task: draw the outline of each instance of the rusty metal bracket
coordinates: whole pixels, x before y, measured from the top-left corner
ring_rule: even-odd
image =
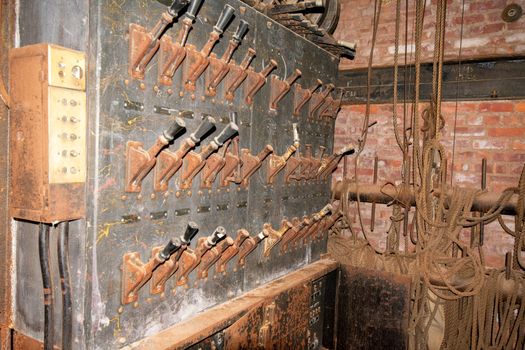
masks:
[[[162,14],[160,19],[155,25],[152,30],[148,32],[144,27],[136,24],[130,24],[129,29],[129,74],[133,77],[140,80],[144,79],[145,69],[148,64],[157,51],[160,45],[159,39],[167,26],[173,21],[174,16],[167,11]]]
[[[294,109],[293,116],[299,116],[301,110],[306,103],[311,99],[313,94],[323,83],[321,80],[317,79],[315,84],[312,88],[308,89],[303,89],[300,84],[295,84],[294,99]]]
[[[234,245],[234,241],[231,237],[227,237],[215,247],[213,248],[205,254],[201,262],[198,270],[197,275],[199,279],[206,279],[208,276],[208,272],[211,267],[218,261],[228,248]]]
[[[272,74],[270,85],[270,110],[277,110],[278,104],[290,90],[292,85],[302,74],[302,73],[299,69],[295,69],[294,73],[284,80],[282,80],[278,77]]]
[[[180,178],[180,189],[190,189],[192,185],[193,178],[203,169],[206,163],[206,159],[211,156],[211,154],[217,150],[218,146],[212,141],[211,143],[204,147],[200,153],[192,152],[194,151],[189,152],[185,158],[184,165]]]
[[[300,181],[301,177],[301,175],[296,174],[300,169],[301,171],[302,163],[302,158],[300,153],[294,157],[290,157],[286,163],[285,170],[285,183],[289,184],[292,180],[299,181]]]
[[[251,176],[261,167],[262,163],[273,151],[273,147],[270,145],[266,145],[257,156],[252,156],[249,149],[241,149],[242,157],[242,166],[241,170],[242,176],[242,187],[248,187]]]
[[[269,257],[272,249],[279,243],[288,230],[293,226],[292,223],[285,219],[281,221],[281,226],[278,230],[274,230],[270,223],[265,223],[263,227],[269,233],[268,237],[265,241],[264,250],[264,256]]]
[[[324,102],[327,97],[328,97],[335,87],[333,84],[328,84],[322,92],[313,93],[311,99],[310,98],[309,111],[309,118],[313,118],[315,117],[315,113],[320,109]]]
[[[296,217],[292,219],[292,225],[293,225],[288,233],[281,241],[281,245],[280,252],[284,253],[289,249],[289,244],[293,243],[296,237],[301,234],[301,232],[309,227],[312,223],[308,216],[303,216],[302,220]]]
[[[135,302],[138,300],[138,290],[151,278],[153,270],[164,261],[157,255],[153,255],[151,259],[147,263],[143,263],[140,258],[140,254],[136,252],[128,253],[123,256],[122,273],[121,301],[123,305]]]
[[[237,231],[237,236],[233,244],[228,247],[221,256],[216,266],[216,272],[225,274],[226,272],[227,263],[237,255],[240,251],[240,247],[249,236],[249,232],[245,229],[241,229]]]
[[[252,70],[248,71],[247,81],[245,85],[245,102],[249,105],[253,104],[253,99],[255,95],[262,87],[266,83],[266,78],[271,72],[273,70],[278,66],[277,62],[272,58],[269,63],[262,71],[257,73]]]
[[[188,36],[193,24],[194,16],[187,13],[185,17],[182,21],[182,27],[177,42],[173,43],[171,38],[168,36],[162,37],[160,45],[160,51],[158,67],[158,77],[159,83],[167,86],[171,86],[173,82],[173,76],[184,60],[186,56],[186,51],[185,47]]]
[[[179,148],[175,153],[168,150],[164,150],[157,156],[157,163],[154,170],[154,191],[168,191],[169,180],[173,177],[183,164],[183,159],[189,151],[195,147],[195,142],[192,141],[191,138],[187,138],[179,147]]]
[[[231,182],[238,184],[242,182],[241,170],[242,164],[239,152],[239,137],[237,136],[232,140],[231,145],[232,143],[233,152],[229,152],[229,145],[224,147],[228,150],[225,155],[225,164],[221,172],[220,182],[220,186],[224,187],[228,187]]]
[[[229,73],[226,77],[225,84],[226,89],[225,98],[227,101],[232,102],[235,96],[235,92],[244,81],[249,73],[247,71],[252,61],[256,54],[256,50],[249,48],[247,52],[240,65],[238,67],[235,63],[235,61],[231,61],[229,64]]]
[[[225,155],[217,154],[219,153],[214,153],[206,160],[200,177],[201,181],[200,187],[204,189],[211,189],[212,185],[216,178],[218,173],[222,170],[226,163]]]
[[[148,150],[144,150],[142,142],[128,141],[126,145],[126,181],[125,192],[140,192],[141,190],[142,181],[155,165],[157,155],[169,142],[165,139],[161,139],[162,135],[153,146]]]
[[[160,84],[167,86],[171,86],[173,83],[173,77],[176,71],[182,63],[186,56],[186,52],[185,48],[177,43],[174,43],[170,37],[166,35],[160,41],[159,55],[158,64],[158,80]]]
[[[172,255],[169,259],[155,269],[152,274],[150,285],[150,290],[151,294],[160,294],[164,293],[165,289],[165,284],[169,278],[174,275],[177,270],[179,266],[178,262],[181,256],[187,247],[185,245],[184,248],[179,249],[177,253]],[[154,256],[160,252],[164,247],[156,247],[152,249],[152,256]]]
[[[294,144],[290,146],[287,150],[283,155],[279,156],[272,154],[269,159],[267,173],[267,184],[273,184],[276,175],[283,169],[290,158],[296,151],[299,147],[299,143],[294,141]]]
[[[239,258],[237,262],[237,267],[244,267],[246,257],[257,247],[260,242],[269,236],[269,232],[267,230],[263,229],[259,234],[254,237],[250,237],[244,240],[244,243],[240,246],[239,253]]]

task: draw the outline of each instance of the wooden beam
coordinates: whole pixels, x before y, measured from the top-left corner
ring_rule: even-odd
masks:
[[[446,62],[443,67],[443,101],[525,99],[525,58],[514,58],[495,59],[464,62]],[[367,69],[340,70],[336,86],[343,91],[343,104],[361,104],[366,103],[367,89]],[[394,70],[392,66],[384,68],[374,68],[372,72],[371,97],[371,102],[377,104],[392,103],[393,97],[393,91]],[[400,66],[398,73],[398,97],[400,102],[406,97],[409,101],[413,99],[414,93],[414,77],[415,73],[414,66]],[[429,100],[432,92],[432,63],[426,63],[421,65],[421,74],[420,95],[422,100]]]

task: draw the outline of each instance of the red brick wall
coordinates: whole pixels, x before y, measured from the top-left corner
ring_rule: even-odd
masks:
[[[516,186],[522,168],[525,163],[525,101],[460,101],[443,103],[442,113],[446,121],[442,141],[448,152],[449,164],[448,174],[450,179],[454,129],[456,119],[453,185],[479,187],[481,179],[481,160],[485,157],[488,163],[487,174],[488,190],[500,191],[510,186]],[[525,17],[511,24],[504,23],[499,16],[507,1],[465,1],[465,10],[461,60],[474,58],[516,55],[525,55]],[[392,105],[372,105],[370,120],[378,123],[370,129],[367,145],[360,159],[359,182],[372,183],[373,159],[377,153],[379,160],[379,182],[400,180],[401,154],[394,138],[392,122]],[[341,67],[346,69],[366,67],[367,63],[371,38],[373,10],[373,0],[342,0],[342,17],[336,34],[338,38],[359,43],[356,61],[342,60]],[[394,0],[384,2],[373,66],[387,66],[393,63],[395,4]],[[337,120],[335,144],[338,149],[359,135],[365,109],[365,105],[343,106]],[[488,265],[503,266],[505,252],[510,251],[513,243],[512,237],[504,233],[496,222],[486,227],[484,251]],[[458,60],[460,26],[461,22],[461,1],[449,2],[447,19],[446,59]],[[384,248],[391,209],[379,204],[376,213],[375,232],[369,237],[378,247]],[[423,57],[427,62],[432,60],[435,1],[432,1],[432,9],[427,9],[423,48]],[[366,204],[363,210],[367,231],[370,226],[370,205]],[[353,177],[353,158],[349,156],[348,176]],[[409,37],[411,37],[414,9],[410,9]],[[339,180],[342,176],[342,165],[333,177]],[[359,231],[358,221],[354,219],[353,228]],[[402,117],[403,109],[399,106],[398,115]],[[515,1],[524,7],[525,1]],[[355,208],[349,215],[356,215]]]
[[[501,14],[506,5],[512,3],[520,4],[525,10],[525,0],[466,0],[462,1],[448,1],[445,60],[458,60],[460,44],[462,48],[461,59],[516,55],[525,55],[525,17],[511,23],[507,23],[502,20]],[[371,41],[371,30],[373,26],[374,0],[341,0],[341,16],[335,35],[337,39],[357,43],[357,56],[354,61],[342,60],[341,65],[342,69],[362,68],[367,66]],[[374,65],[379,66],[393,65],[395,25],[395,16],[396,0],[383,0],[381,15],[377,37]],[[436,0],[427,1],[424,26],[422,48],[422,61],[431,61],[433,55]],[[407,53],[413,60],[413,33],[415,10],[415,1],[409,1],[408,32],[409,39]],[[405,1],[401,1],[401,31],[399,52],[404,55],[405,45]],[[460,40],[462,11],[464,13],[462,41]]]

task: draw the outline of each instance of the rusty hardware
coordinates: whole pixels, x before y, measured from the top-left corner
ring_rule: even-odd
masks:
[[[130,141],[127,142],[126,153],[126,181],[125,192],[140,192],[141,190],[142,181],[155,165],[157,160],[157,155],[185,129],[185,124],[183,120],[177,117],[169,129],[165,130],[162,134],[158,136],[156,143],[147,150],[144,150],[142,142]]]
[[[192,1],[181,23],[182,24],[182,28],[177,39],[177,42],[173,43],[171,38],[167,35],[163,36],[160,42],[160,51],[158,67],[158,79],[161,84],[168,86],[172,85],[174,75],[186,56],[186,52],[185,47],[189,33],[193,25],[198,10],[203,0],[192,0]]]
[[[187,45],[187,64],[188,69],[184,75],[184,88],[188,91],[195,92],[195,85],[198,78],[199,78],[209,65],[209,57],[215,45],[218,41],[233,16],[235,11],[233,7],[229,5],[225,5],[213,30],[210,34],[207,42],[200,51],[196,50],[195,46],[191,45]]]
[[[321,161],[321,166],[317,170],[317,178],[321,180],[323,179],[325,180],[328,178],[338,165],[341,158],[346,154],[352,154],[355,152],[355,148],[353,144],[349,144],[343,148],[339,151],[330,156],[323,157]]]
[[[331,204],[327,204],[326,206],[321,209],[318,213],[314,214],[313,219],[313,225],[309,229],[304,232],[304,236],[302,236],[303,240],[303,244],[306,244],[311,237],[315,237],[322,233],[325,226],[325,222],[328,214],[330,214],[333,210]]]
[[[313,165],[312,150],[311,151],[312,145],[308,143],[305,147],[305,155],[299,153],[297,157],[291,157],[287,163],[285,170],[285,182],[289,183],[293,180],[298,181],[305,180],[309,180],[310,178],[311,169]]]
[[[342,99],[344,92],[342,89],[339,95],[339,98],[335,99],[330,96],[328,97],[323,105],[319,110],[319,117],[321,118],[326,117],[334,119],[336,118],[339,111],[342,103]]]
[[[239,253],[241,245],[243,244],[245,240],[249,237],[249,233],[245,229],[241,229],[237,231],[237,236],[233,244],[228,247],[221,256],[216,266],[216,273],[225,273],[226,271],[227,263],[232,259]]]
[[[239,258],[236,264],[240,267],[243,267],[245,264],[245,260],[248,255],[257,247],[260,242],[269,236],[269,232],[264,229],[254,237],[250,237],[246,238],[242,244],[239,249]]]
[[[160,39],[168,25],[170,25],[178,14],[178,12],[187,5],[187,1],[181,0],[176,0],[161,16],[161,17],[155,25],[150,31],[139,25],[135,24],[130,24],[129,29],[129,74],[133,77],[140,80],[144,79],[145,71],[148,64],[159,48],[160,44]]]
[[[233,153],[229,151],[229,145],[225,147],[226,152],[224,157],[225,159],[225,164],[221,172],[220,185],[224,187],[228,187],[231,181],[232,182],[239,185],[242,181],[241,170],[242,163],[240,158],[239,143],[239,137],[237,136],[232,139],[231,144],[233,149]]]
[[[287,150],[283,155],[279,156],[274,154],[270,155],[267,172],[267,184],[273,184],[274,179],[277,174],[285,167],[287,162],[300,146],[299,142],[299,138],[297,129],[297,125],[296,123],[293,124],[294,142]]]
[[[294,101],[294,109],[293,116],[299,116],[300,112],[303,107],[312,97],[314,93],[323,83],[321,80],[317,79],[313,87],[309,89],[303,89],[300,84],[295,84]]]
[[[214,182],[216,178],[218,173],[223,169],[226,163],[226,153],[230,143],[231,143],[231,140],[227,140],[224,146],[222,153],[213,153],[205,160],[204,165],[202,169],[200,180],[201,180],[200,187],[204,189],[211,189]]]
[[[79,219],[85,216],[85,194],[87,147],[86,142],[87,134],[85,53],[49,44],[38,44],[24,47],[11,49],[9,53],[9,73],[11,104],[9,123],[9,158],[4,148],[5,159],[9,159],[9,215],[20,219],[48,223]]]
[[[302,73],[299,69],[295,69],[294,73],[284,80],[278,79],[280,78],[274,75],[271,77],[270,90],[270,110],[277,110],[278,104],[290,90],[292,85],[302,74]]]
[[[225,99],[230,102],[232,102],[235,96],[235,92],[244,81],[249,73],[247,71],[252,61],[256,54],[256,52],[253,48],[249,48],[247,52],[240,65],[238,67],[233,60],[229,64],[229,73],[226,77],[225,82],[226,91],[225,95]]]
[[[336,87],[332,84],[328,84],[322,92],[313,93],[311,99],[310,98],[309,112],[309,116],[310,118],[314,118],[315,114],[321,107],[326,99],[334,89]]]
[[[217,87],[227,75],[230,69],[230,62],[233,54],[240,44],[245,34],[247,33],[249,26],[247,22],[243,20],[241,20],[235,33],[230,41],[226,50],[220,59],[216,55],[212,53],[209,58],[210,68],[206,77],[206,95],[211,96],[215,96]]]
[[[196,153],[192,151],[187,154],[181,177],[180,186],[181,189],[187,189],[191,188],[193,179],[204,167],[208,158],[213,154],[215,159],[216,158],[221,156],[214,154],[224,143],[238,132],[238,127],[235,123],[231,122],[222,130],[220,134],[216,137],[206,146],[202,149],[200,153]],[[216,166],[221,163],[218,159],[214,166]]]
[[[318,212],[314,214],[309,218],[309,222],[299,231],[297,233],[294,237],[290,239],[288,245],[292,244],[297,247],[297,243],[304,239],[303,244],[306,240],[312,233],[316,232],[316,230],[319,226],[319,222],[330,212],[332,208],[330,204],[328,204]]]
[[[285,183],[289,184],[292,180],[299,181],[300,179],[300,175],[296,175],[296,174],[300,169],[302,165],[302,158],[301,154],[296,152],[296,156],[290,157],[286,163],[285,170]]]
[[[140,254],[136,252],[128,253],[123,256],[122,273],[122,290],[121,301],[123,305],[138,301],[138,291],[152,276],[154,270],[160,265],[166,262],[175,253],[181,248],[181,244],[180,239],[176,238],[169,241],[165,248],[155,249],[153,255],[147,263],[143,263],[140,258]]]
[[[223,226],[218,226],[210,236],[206,237],[202,237],[198,239],[195,250],[190,249],[186,249],[181,256],[179,263],[178,277],[176,282],[177,286],[181,286],[187,283],[189,274],[198,266],[206,253],[216,246],[219,241],[226,237],[226,231]]]
[[[226,238],[216,245],[216,247],[211,248],[203,257],[199,266],[198,270],[197,275],[199,279],[204,279],[208,277],[208,273],[210,268],[216,263],[228,248],[234,244],[234,240],[230,237],[226,237]]]
[[[305,147],[305,152],[304,157],[301,158],[301,172],[300,179],[306,180],[310,180],[313,178],[312,174],[315,168],[316,162],[314,158],[313,159],[312,149],[312,145],[310,144],[306,144]]]
[[[173,152],[166,150],[161,151],[157,158],[157,164],[154,171],[154,191],[167,191],[168,187],[169,181],[182,165],[183,159],[190,150],[194,148],[197,143],[215,127],[215,120],[210,116],[206,116],[196,130],[187,138],[182,142],[177,151]]]
[[[275,323],[276,319],[276,306],[275,302],[273,302],[265,306],[264,311],[263,322],[259,330],[258,339],[258,344],[260,349],[268,349],[272,348],[272,329]]]
[[[313,157],[310,159],[311,163],[311,167],[309,170],[308,179],[317,179],[317,172],[320,167],[321,167],[323,158],[325,154],[326,149],[327,148],[323,146],[319,146],[319,150],[317,153],[317,157]]]
[[[340,207],[339,206],[336,210],[332,210],[332,215],[326,217],[322,230],[320,230],[321,234],[319,237],[322,237],[322,233],[326,232],[331,228],[332,228],[337,221],[343,216],[343,212],[342,212]]]
[[[371,217],[370,228],[371,232],[373,232],[375,228],[375,219],[376,207],[376,203],[372,201],[371,213]],[[374,158],[373,180],[374,185],[377,184],[378,172],[378,159],[377,154]]]
[[[204,168],[202,169],[201,178],[201,188],[206,188],[211,189],[212,185],[216,178],[218,173],[224,168],[227,162],[227,157],[229,145],[232,143],[232,140],[228,140],[224,145],[222,154],[214,153],[206,160]],[[237,120],[237,112],[230,112],[230,116],[229,120],[233,121]],[[229,162],[228,166],[232,166],[232,161],[235,161],[235,156],[231,155],[228,158]],[[238,136],[233,139],[236,139],[237,151],[238,153]],[[238,157],[236,159],[240,161]]]
[[[261,72],[256,72],[249,69],[247,79],[245,86],[245,102],[249,105],[253,104],[253,99],[255,95],[262,87],[266,81],[266,77],[278,66],[276,61],[272,58],[269,63]]]
[[[288,248],[290,243],[294,242],[295,238],[299,235],[301,235],[302,231],[307,229],[312,223],[308,216],[304,216],[302,220],[298,218],[292,218],[292,225],[293,225],[290,229],[288,234],[281,240],[281,247],[280,249],[281,253],[285,253]]]
[[[273,147],[270,145],[266,145],[256,157],[251,154],[249,149],[241,149],[242,157],[242,166],[241,170],[242,184],[243,187],[248,187],[251,176],[261,167],[262,163],[273,151]]]
[[[292,223],[285,219],[281,221],[281,226],[278,230],[274,230],[271,225],[272,224],[266,223],[263,225],[264,229],[269,233],[268,237],[265,241],[264,250],[264,256],[269,257],[272,249],[280,242],[283,237],[290,229],[293,226]]]
[[[151,279],[151,294],[162,294],[165,290],[165,284],[170,277],[176,272],[179,266],[179,260],[182,254],[187,248],[191,241],[198,231],[198,225],[193,222],[189,222],[185,232],[179,239],[181,243],[180,249],[167,260],[153,271]],[[161,247],[157,247],[152,250],[152,255],[155,256],[160,251]]]

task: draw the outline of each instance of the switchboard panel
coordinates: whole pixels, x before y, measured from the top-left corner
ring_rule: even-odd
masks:
[[[85,149],[67,149],[66,158],[74,162],[72,150],[86,156],[86,170],[77,163],[67,164],[68,173],[56,173],[54,181],[69,185],[81,172],[71,173],[72,168],[85,171],[87,192],[78,197],[86,202],[86,220],[72,227],[72,236],[79,240],[77,254],[71,256],[75,274],[81,285],[73,285],[78,325],[74,328],[76,345],[94,349],[122,348],[175,325],[213,306],[231,299],[319,259],[326,250],[326,231],[340,215],[330,207],[330,175],[345,150],[333,150],[334,122],[341,101],[333,86],[338,65],[337,58],[237,0],[191,1],[187,7],[168,6],[158,1],[116,1],[103,0],[89,4],[90,45],[86,48],[87,65],[80,78],[86,82],[87,97],[78,104],[87,107],[86,118],[77,117],[86,123]],[[57,138],[69,135],[53,145],[53,161],[64,162],[61,151],[71,134],[82,134],[70,118],[52,120],[69,129],[50,128]],[[30,335],[38,337],[41,328],[33,327],[40,316],[31,302],[21,306],[16,323]],[[74,116],[70,102],[58,118]],[[25,296],[24,291],[17,289],[18,301]]]

